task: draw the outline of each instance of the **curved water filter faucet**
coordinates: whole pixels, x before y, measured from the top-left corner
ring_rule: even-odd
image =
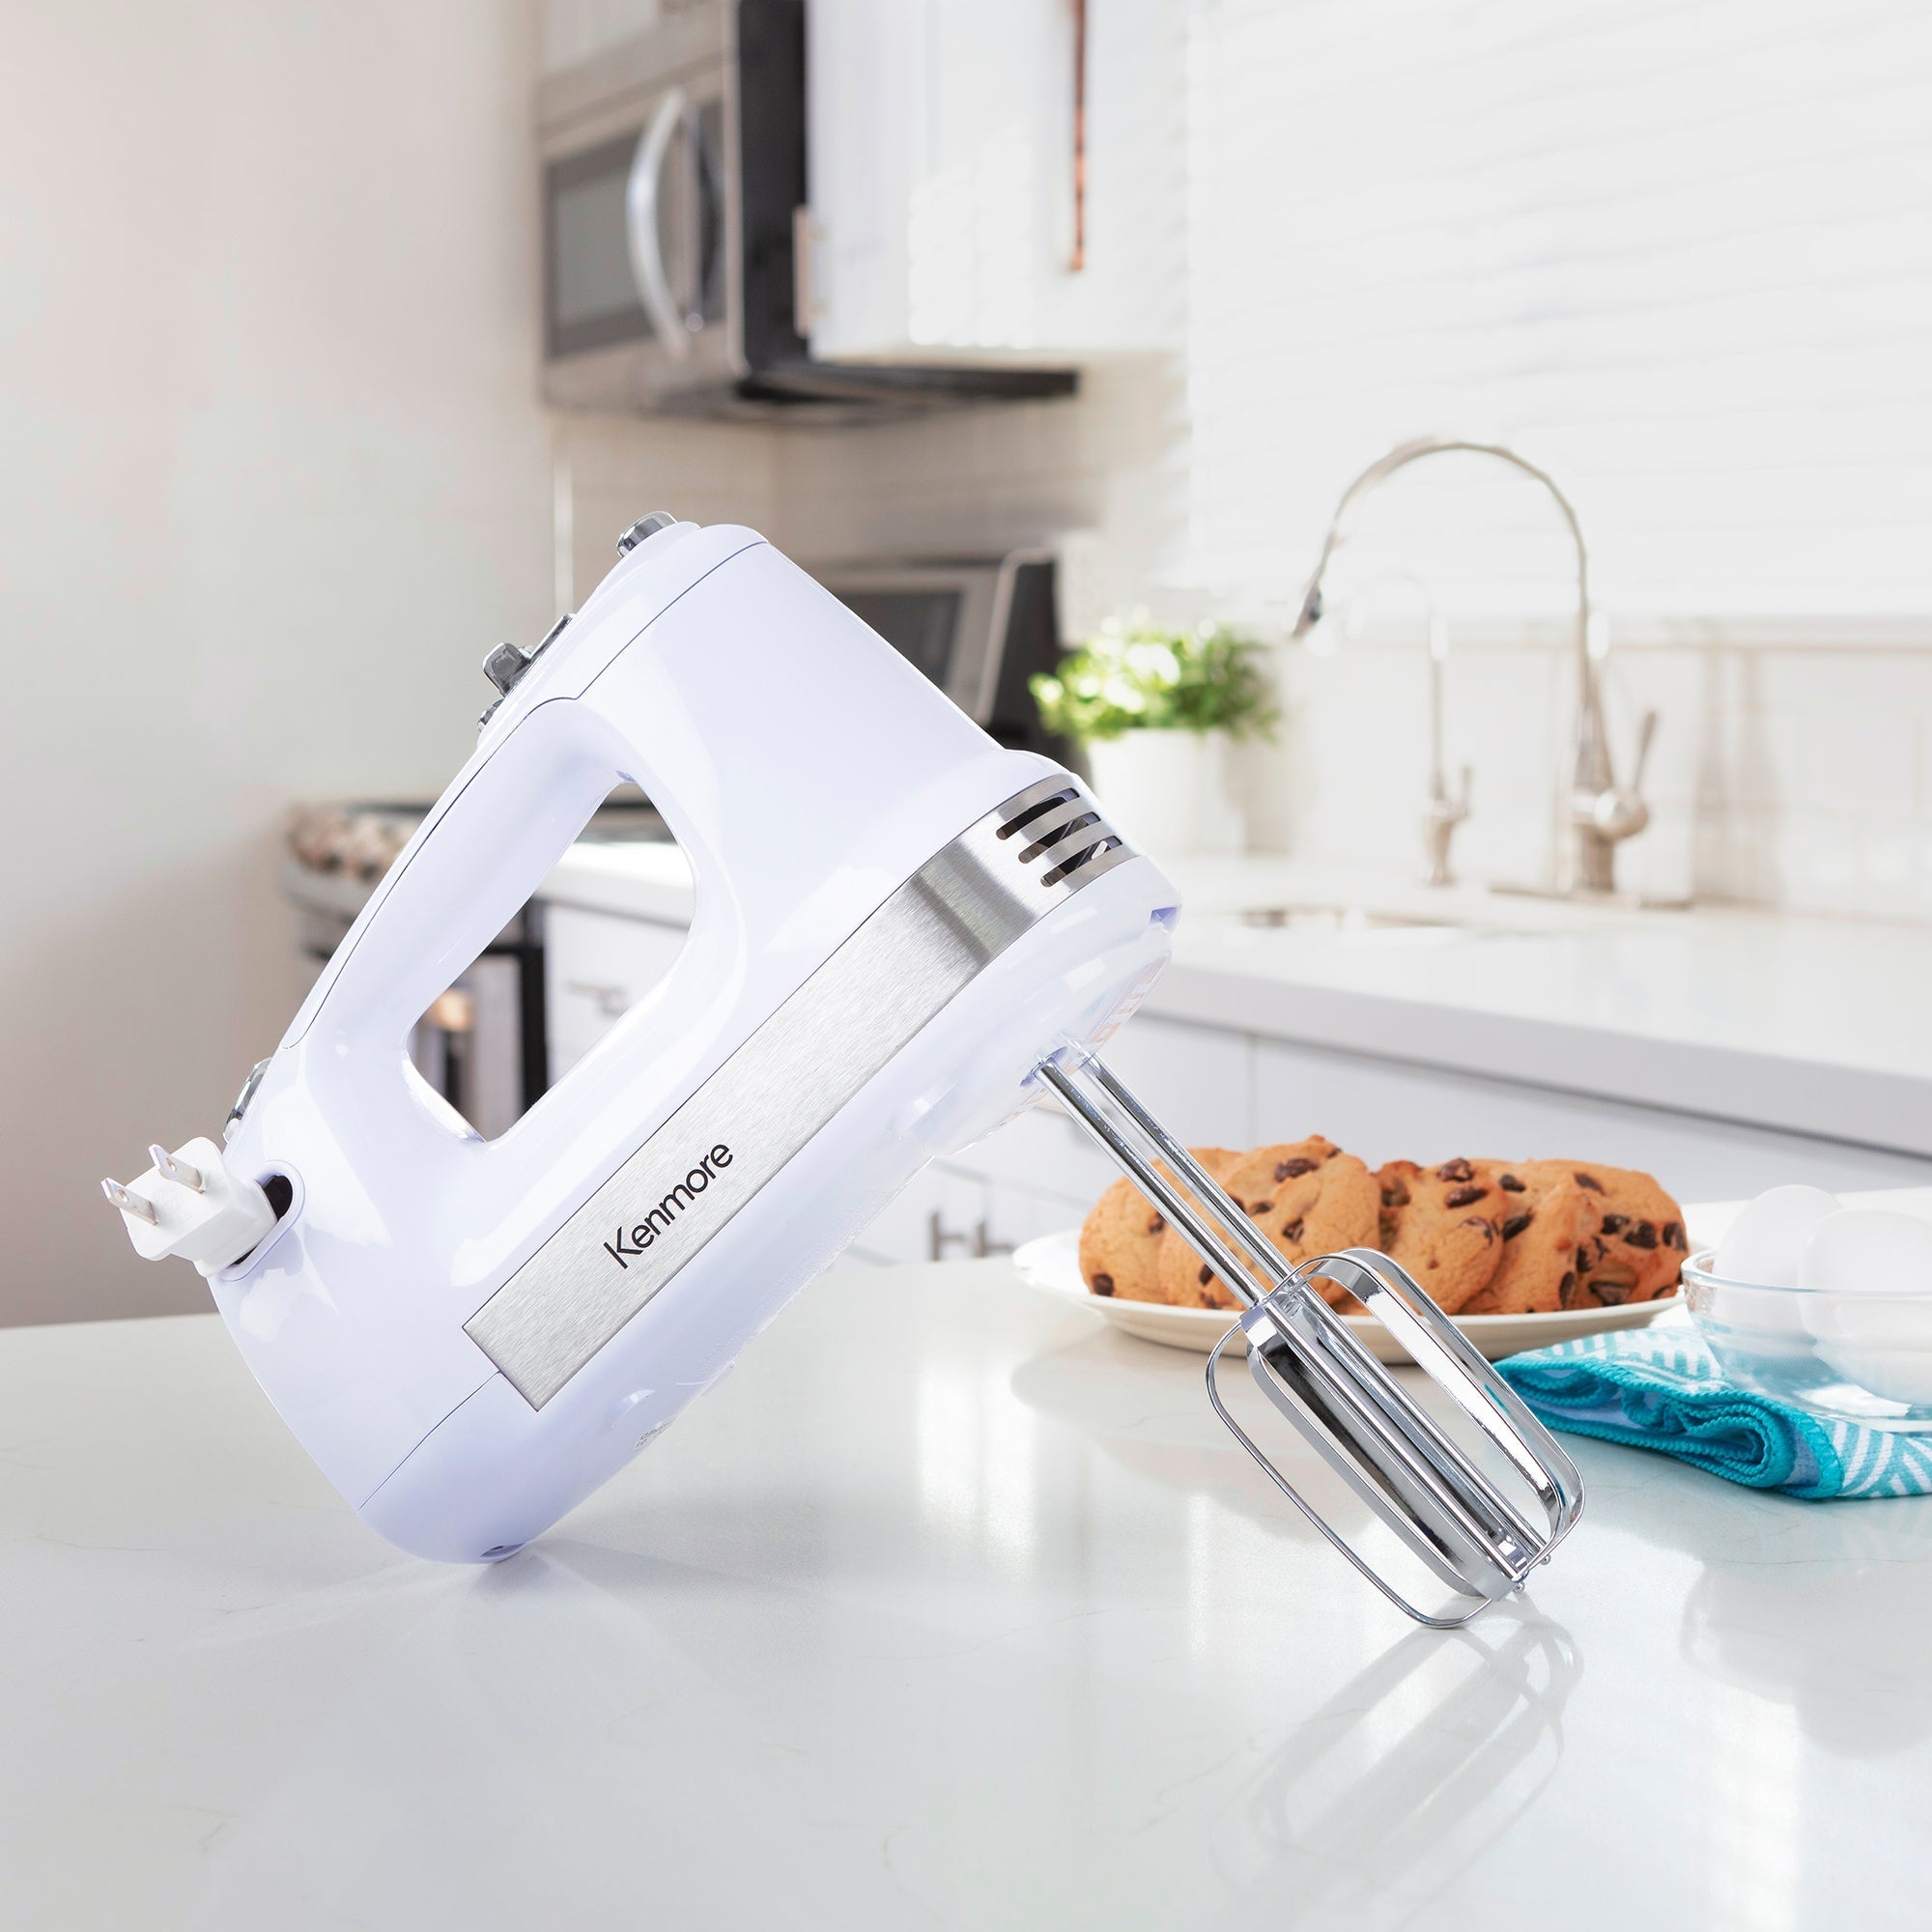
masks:
[[[1425,457],[1448,453],[1487,455],[1507,463],[1542,485],[1560,510],[1576,549],[1577,584],[1576,644],[1578,683],[1573,771],[1563,817],[1571,838],[1560,857],[1557,890],[1571,896],[1604,896],[1615,894],[1615,845],[1642,831],[1650,818],[1640,788],[1658,720],[1655,710],[1644,714],[1632,778],[1626,786],[1616,782],[1607,744],[1593,631],[1588,551],[1574,505],[1555,480],[1545,470],[1502,443],[1434,435],[1399,443],[1362,471],[1345,490],[1332,516],[1290,637],[1303,639],[1323,615],[1322,584],[1330,563],[1349,534],[1359,506],[1390,476]]]

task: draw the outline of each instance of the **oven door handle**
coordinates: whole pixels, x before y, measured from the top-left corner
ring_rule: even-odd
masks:
[[[626,232],[631,267],[639,295],[657,338],[669,355],[679,359],[690,354],[691,336],[669,288],[659,230],[661,188],[666,158],[687,112],[684,90],[674,87],[668,92],[639,140],[626,185]]]

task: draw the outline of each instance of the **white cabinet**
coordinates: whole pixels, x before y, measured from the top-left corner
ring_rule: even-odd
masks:
[[[545,970],[550,1080],[555,1082],[601,1038],[630,1008],[667,975],[685,943],[686,928],[563,906],[550,906],[545,917]]]
[[[1429,1163],[1459,1156],[1593,1159],[1652,1172],[1680,1201],[1744,1199],[1773,1185],[1798,1180],[1841,1190],[1932,1184],[1932,1161],[1907,1154],[1779,1132],[1637,1104],[1272,1040],[1261,1040],[1254,1055],[1260,1136],[1286,1141],[1320,1132],[1374,1164],[1399,1156]]]
[[[1076,269],[1075,18],[1073,0],[812,0],[808,12],[810,244],[805,277],[813,355],[835,360],[1069,362],[1093,354],[1172,348],[1179,339],[1184,293],[1183,13],[1172,0],[1086,0],[1083,265]]]

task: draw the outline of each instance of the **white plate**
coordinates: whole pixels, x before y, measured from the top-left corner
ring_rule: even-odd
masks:
[[[1098,1296],[1087,1291],[1077,1262],[1078,1231],[1068,1230],[1042,1236],[1021,1246],[1011,1259],[1022,1279],[1065,1301],[1074,1301],[1127,1333],[1162,1345],[1208,1353],[1235,1320],[1229,1311],[1179,1307]],[[1490,1360],[1599,1332],[1638,1327],[1680,1305],[1675,1295],[1659,1300],[1588,1310],[1456,1317],[1456,1324]],[[1373,1316],[1357,1315],[1342,1318],[1371,1351],[1385,1362],[1401,1364],[1410,1359],[1403,1346]]]

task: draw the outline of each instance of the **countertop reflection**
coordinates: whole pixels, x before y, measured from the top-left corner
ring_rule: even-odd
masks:
[[[399,1557],[353,1520],[274,1420],[213,1317],[0,1332],[0,1678],[7,1921],[24,1926],[361,1927],[600,1925],[1767,1927],[1913,1924],[1932,1780],[1932,1501],[1804,1504],[1740,1491],[1658,1458],[1570,1438],[1592,1491],[1584,1522],[1532,1593],[1457,1636],[1417,1632],[1362,1587],[1271,1492],[1206,1407],[1199,1359],[1130,1341],[982,1264],[836,1272],[812,1286],[715,1390],[553,1535],[494,1571],[442,1570]]]

